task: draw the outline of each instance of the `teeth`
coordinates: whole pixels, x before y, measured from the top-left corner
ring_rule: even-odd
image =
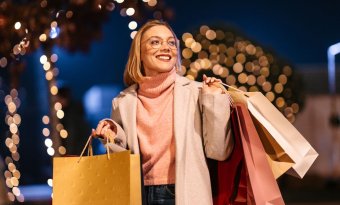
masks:
[[[166,60],[169,60],[171,58],[168,56],[158,56],[158,58]]]

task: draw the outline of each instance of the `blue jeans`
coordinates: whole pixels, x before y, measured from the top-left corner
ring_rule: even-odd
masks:
[[[145,190],[146,200],[148,205],[175,205],[175,185],[173,184],[168,184],[166,185],[161,185],[145,186]]]

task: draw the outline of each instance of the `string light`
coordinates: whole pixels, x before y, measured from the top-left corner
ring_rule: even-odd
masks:
[[[77,36],[74,34],[77,17],[83,15],[74,15],[74,12],[66,7],[61,9],[55,8],[50,9],[51,6],[47,0],[41,0],[39,8],[34,10],[40,15],[47,13],[48,16],[36,16],[29,14],[35,18],[30,19],[26,22],[12,21],[9,31],[16,30],[5,38],[11,43],[9,48],[1,53],[10,53],[10,55],[0,56],[0,67],[7,67],[12,56],[17,62],[20,55],[25,55],[27,51],[33,51],[38,48],[43,44],[46,45],[50,42],[58,44],[74,50],[78,44],[72,44],[72,42],[81,42],[79,41],[67,41],[64,39],[70,37],[66,34],[71,32],[71,36]],[[42,121],[44,125],[42,131],[47,149],[47,153],[51,156],[62,155],[66,154],[67,150],[60,142],[60,138],[67,138],[69,134],[60,121],[65,114],[62,108],[54,109],[53,108],[56,97],[59,91],[56,85],[56,77],[60,71],[54,65],[58,58],[57,54],[52,54],[49,59],[45,54],[40,57],[40,61],[45,71],[45,77],[48,83],[51,112],[50,116],[43,116]],[[12,154],[11,161],[18,161],[20,156],[17,150],[19,142],[19,126],[21,122],[21,117],[16,112],[20,105],[20,101],[17,97],[16,103],[12,102],[14,98],[7,97],[8,114],[6,118],[11,136],[7,141],[8,147]],[[130,37],[134,38],[138,25],[136,19],[140,20],[140,16],[145,17],[141,13],[143,10],[137,2],[120,0],[116,0],[120,7],[122,16],[129,16],[134,19],[127,26],[132,30]],[[21,202],[25,200],[18,187],[21,174],[17,169],[13,168],[13,162],[6,163],[12,170],[6,172],[8,176],[6,182],[10,187],[12,191],[8,193],[8,197],[12,202],[16,199]],[[102,10],[113,11],[116,7],[114,2],[107,1],[107,2],[96,3],[93,8],[97,11]],[[163,14],[157,6],[158,1],[154,0],[144,0],[144,5],[150,7],[154,7],[150,10],[158,10],[153,13],[156,18],[164,18]],[[26,8],[30,9],[32,5],[15,5],[10,2],[8,5],[9,10],[18,11]],[[61,18],[66,18],[70,22],[67,26],[58,24],[65,21],[60,21]],[[74,4],[77,6],[86,5],[81,3],[83,1],[71,1],[70,5]],[[38,23],[37,19],[48,19],[52,22],[46,26],[46,21]],[[49,179],[48,184],[52,187],[52,179]],[[89,11],[86,9],[79,9],[78,12],[85,11]],[[35,26],[34,32],[31,32],[33,23]],[[65,37],[60,41],[60,36]],[[172,14],[169,10],[166,14]],[[85,42],[91,42],[87,38]],[[18,44],[17,39],[21,39]],[[104,11],[101,16],[104,17]],[[5,16],[7,21],[9,17]],[[88,35],[91,36],[99,36],[97,35]],[[57,133],[57,137],[53,136]],[[13,46],[12,42],[15,42]]]
[[[129,8],[126,10],[126,14],[129,16],[130,16],[134,15],[135,11],[135,9],[133,8]]]
[[[16,165],[20,158],[20,154],[18,153],[18,149],[20,140],[19,133],[19,127],[21,123],[21,116],[16,112],[20,106],[20,100],[18,96],[18,92],[16,89],[12,89],[9,94],[4,99],[7,106],[8,111],[5,118],[5,121],[9,128],[9,136],[6,138],[5,143],[11,154],[11,156],[7,156],[5,160],[7,167],[7,169],[4,174],[6,179],[6,184],[10,191],[8,193],[8,199],[11,201],[15,201],[16,198],[20,202],[24,202],[24,197],[21,193],[19,187],[21,174]]]
[[[50,104],[52,105],[50,110],[51,114],[49,118],[47,115],[43,116],[42,121],[45,126],[54,127],[55,125],[55,129],[50,129],[46,127],[43,128],[42,133],[45,138],[45,145],[47,148],[47,154],[51,156],[60,155],[65,155],[67,151],[66,148],[61,145],[61,138],[66,139],[68,136],[68,132],[64,128],[60,121],[64,116],[65,114],[63,110],[62,105],[55,96],[59,93],[58,88],[56,85],[56,76],[58,72],[53,71],[57,69],[53,66],[58,59],[58,54],[52,54],[49,58],[45,55],[40,56],[40,63],[42,64],[45,71],[45,76],[48,83],[49,89],[49,95],[50,95],[49,99],[51,100]],[[56,26],[56,24],[53,25]]]
[[[162,6],[158,7],[157,6],[159,2],[156,0],[143,0],[143,4],[141,5],[136,2],[120,0],[115,0],[119,5],[120,9],[121,8],[119,12],[122,17],[124,17],[128,16],[133,18],[134,19],[138,19],[143,18],[143,14],[139,14],[144,10],[140,8],[143,6],[143,5],[147,7],[147,10],[150,10],[150,6],[152,11],[153,9],[153,17],[157,19],[164,19],[164,14],[168,14],[168,16],[172,16],[172,11],[169,9],[163,12],[160,11]],[[131,39],[133,39],[137,31],[135,30],[139,27],[136,21],[133,20],[129,22],[128,27],[132,31],[130,34]],[[139,17],[135,15],[138,13]]]
[[[234,33],[227,30],[217,29],[213,29],[206,25],[202,25],[199,29],[199,33],[191,33],[187,32],[183,34],[181,40],[183,61],[182,62],[182,73],[188,78],[194,80],[202,77],[203,72],[221,79],[231,86],[247,92],[260,91],[281,111],[290,122],[294,122],[296,114],[300,108],[299,102],[301,102],[298,95],[293,92],[292,83],[288,83],[292,80],[293,70],[290,65],[282,64],[270,53],[265,52],[262,48]]]
[[[137,28],[137,22],[133,21],[131,21],[128,25],[129,29],[133,30]]]

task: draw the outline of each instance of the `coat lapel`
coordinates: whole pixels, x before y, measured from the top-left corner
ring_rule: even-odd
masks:
[[[181,76],[177,76],[174,91],[174,130],[176,149],[176,158],[179,159],[181,158],[184,148],[185,142],[185,138],[186,124],[191,101],[190,100],[190,96],[191,94],[190,89],[188,85],[190,84],[190,80],[186,78]]]
[[[121,100],[119,105],[121,116],[122,123],[127,137],[127,141],[129,148],[132,152],[133,153],[139,153],[138,139],[137,136],[136,116],[137,108],[137,94],[136,90],[138,85],[134,84],[136,85],[131,86],[127,89],[121,92],[121,95],[124,95]]]

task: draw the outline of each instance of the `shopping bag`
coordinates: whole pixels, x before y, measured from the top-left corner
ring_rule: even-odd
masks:
[[[253,122],[255,126],[260,138],[266,152],[267,158],[271,168],[276,179],[280,177],[281,175],[285,173],[291,168],[292,168],[295,163],[294,162],[285,151],[271,135],[263,126],[257,119],[252,116]]]
[[[227,91],[235,102],[240,102],[246,105],[254,120],[253,121],[256,127],[267,154],[268,154],[268,159],[275,177],[277,178],[284,173],[286,173],[296,177],[302,178],[306,173],[316,159],[318,154],[305,138],[300,133],[266,97],[260,92],[245,92],[235,89],[237,91]]]
[[[248,110],[249,110],[254,118],[256,118],[257,122],[266,129],[275,140],[284,150],[295,163],[288,171],[287,173],[294,176],[302,178],[306,173],[316,159],[318,154],[314,149],[308,142],[299,132],[267,98],[260,92],[256,92],[251,94],[247,101]]]
[[[246,170],[244,160],[244,156],[240,136],[232,131],[233,136],[234,140],[233,150],[227,160],[221,161],[211,159],[207,158],[207,161],[210,174],[212,190],[213,198],[213,205],[247,205],[247,183]],[[231,113],[233,113],[235,109],[231,108]],[[231,114],[231,118],[235,115]]]
[[[231,127],[234,140],[234,145],[232,153],[227,160],[219,161],[208,159],[208,164],[211,180],[214,205],[238,205],[273,204],[284,204],[282,197],[275,178],[267,161],[267,157],[249,113],[245,105],[239,103],[235,103],[231,111]]]
[[[295,163],[294,162],[285,151],[275,140],[267,130],[253,117],[252,118],[265,150],[266,151],[267,159],[271,168],[276,179],[280,177],[281,175],[285,173],[291,168],[292,168]],[[225,93],[229,94],[231,98],[233,103],[242,103],[247,106],[247,100],[253,93],[244,92],[232,87],[235,91],[227,91],[222,85],[222,89],[226,92]],[[229,87],[231,87],[227,85],[223,84]]]
[[[267,204],[284,205],[284,200],[283,202],[282,196],[275,178],[267,160],[266,153],[264,149],[261,141],[259,137],[256,129],[251,118],[251,116],[245,105],[241,103],[236,103],[234,106],[234,111],[232,114],[232,129],[236,136],[240,136],[242,144],[243,151],[246,170],[248,174],[247,193],[247,204],[256,204],[258,205]]]
[[[125,151],[116,153],[92,156],[72,157],[53,157],[53,205],[120,205],[125,204],[130,205],[141,204],[141,186],[140,163],[140,159],[139,155],[131,154],[130,151]]]

